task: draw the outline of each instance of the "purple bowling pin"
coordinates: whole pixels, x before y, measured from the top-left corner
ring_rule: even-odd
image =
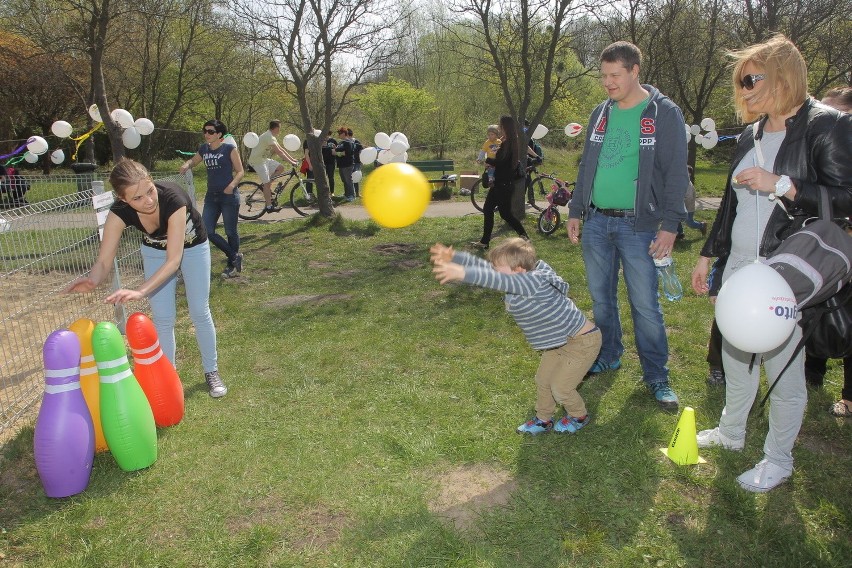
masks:
[[[82,492],[88,485],[94,457],[95,437],[93,422],[80,387],[80,360],[81,348],[77,335],[68,330],[57,330],[48,337],[42,349],[45,369],[45,390],[34,433],[34,453],[37,470],[47,496],[57,498],[66,497]]]

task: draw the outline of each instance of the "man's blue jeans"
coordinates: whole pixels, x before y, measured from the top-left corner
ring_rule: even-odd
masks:
[[[582,231],[582,248],[589,290],[593,300],[593,312],[596,325],[602,330],[602,345],[599,357],[602,361],[610,363],[621,357],[624,351],[617,293],[619,266],[622,266],[630,304],[635,333],[635,340],[643,371],[643,379],[648,385],[668,381],[668,347],[662,312],[658,299],[658,280],[656,268],[648,249],[656,233],[635,231],[635,217],[610,217],[590,209]]]
[[[237,227],[239,204],[239,191],[235,189],[232,195],[228,195],[223,192],[206,192],[202,214],[202,219],[210,241],[218,248],[225,253],[229,264],[233,263],[236,253],[239,252],[240,242]],[[221,215],[227,240],[215,231],[218,220]]]

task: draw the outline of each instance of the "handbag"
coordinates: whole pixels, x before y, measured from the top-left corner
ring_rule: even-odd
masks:
[[[807,340],[806,345],[806,354],[824,359],[833,358],[844,358],[852,355],[852,314],[852,284],[847,284],[842,290],[824,302],[822,314]]]
[[[303,175],[307,175],[310,170],[310,165],[309,161],[306,156],[302,160],[299,171]]]

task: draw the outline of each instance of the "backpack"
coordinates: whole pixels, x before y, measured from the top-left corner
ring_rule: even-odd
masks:
[[[352,142],[354,146],[354,164],[360,164],[362,163],[360,159],[360,154],[364,147],[358,139],[354,138],[353,137]]]

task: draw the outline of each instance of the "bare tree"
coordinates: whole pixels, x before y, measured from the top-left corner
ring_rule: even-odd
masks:
[[[244,31],[246,38],[253,43],[274,62],[286,88],[298,102],[301,125],[305,133],[318,189],[320,213],[330,218],[334,213],[324,168],[322,164],[320,140],[314,130],[327,131],[349,100],[350,92],[377,70],[383,68],[393,59],[399,45],[391,23],[407,17],[406,9],[387,0],[272,0],[263,4],[248,0],[238,0],[232,9],[237,16],[250,23]],[[312,88],[317,80],[322,86],[324,115],[318,125],[309,102]]]

